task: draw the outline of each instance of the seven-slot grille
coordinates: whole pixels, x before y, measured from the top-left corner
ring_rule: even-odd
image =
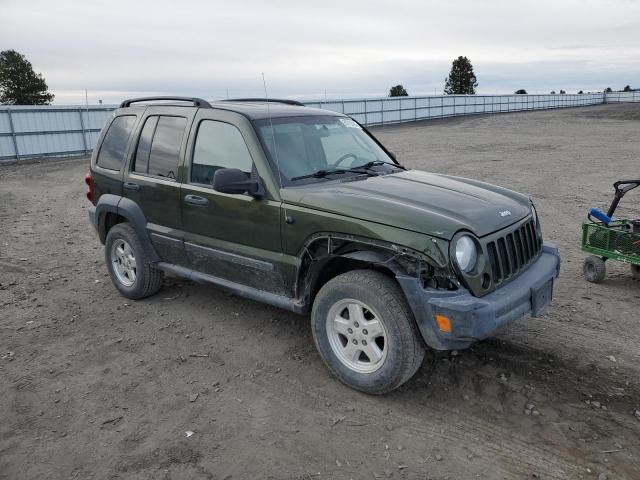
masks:
[[[512,277],[525,268],[538,254],[542,246],[542,242],[537,233],[533,220],[526,222],[514,230],[496,239],[489,242],[486,247],[488,256],[491,266],[494,285],[497,285]]]

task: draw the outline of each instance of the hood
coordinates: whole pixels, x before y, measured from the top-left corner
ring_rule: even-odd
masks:
[[[506,227],[527,216],[531,211],[529,197],[497,186],[468,179],[413,170],[397,173],[340,182],[323,182],[298,188],[287,188],[283,190],[283,199],[287,203],[405,229],[450,240],[459,230],[468,230],[480,237],[484,236]]]

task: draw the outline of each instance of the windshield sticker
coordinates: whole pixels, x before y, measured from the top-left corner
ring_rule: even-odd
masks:
[[[350,118],[341,118],[339,119],[342,124],[343,125],[348,128],[353,128],[360,129],[360,127],[355,121]]]

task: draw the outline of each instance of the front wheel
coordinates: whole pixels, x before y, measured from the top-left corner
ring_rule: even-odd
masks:
[[[600,257],[592,255],[586,258],[583,265],[583,274],[586,280],[593,283],[598,283],[602,282],[605,278],[606,274],[606,270],[605,261]]]
[[[317,348],[323,360],[329,368],[342,382],[355,389],[372,394],[382,394],[397,388],[411,378],[420,366],[424,357],[425,349],[416,327],[414,319],[401,290],[395,281],[379,272],[368,270],[355,270],[335,277],[324,285],[315,298],[311,316],[313,337]]]
[[[632,264],[631,266],[632,278],[635,280],[640,280],[640,265],[638,265]]]

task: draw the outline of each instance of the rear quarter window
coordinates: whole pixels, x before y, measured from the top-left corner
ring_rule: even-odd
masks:
[[[188,119],[183,117],[165,116],[150,116],[145,123],[138,144],[134,161],[133,170],[137,173],[147,174],[172,180],[176,179],[182,141]]]
[[[116,171],[120,170],[124,162],[124,154],[135,123],[136,115],[125,115],[116,117],[109,126],[99,150],[96,163],[103,168]]]

